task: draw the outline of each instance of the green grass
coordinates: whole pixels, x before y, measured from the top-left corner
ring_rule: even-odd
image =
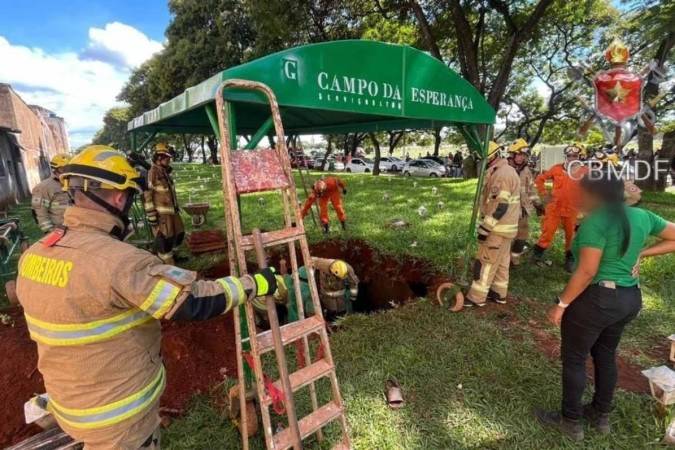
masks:
[[[534,406],[558,407],[560,400],[560,364],[541,354],[527,325],[530,320],[555,337],[558,331],[545,323],[545,312],[554,296],[562,289],[568,276],[563,272],[560,236],[550,254],[555,266],[546,270],[525,265],[512,270],[511,295],[525,300],[506,310],[493,306],[483,313],[453,314],[424,300],[397,309],[369,315],[353,315],[341,320],[341,331],[330,337],[342,391],[346,403],[354,447],[360,449],[637,449],[658,447],[665,423],[653,415],[653,401],[647,396],[618,391],[612,421],[615,431],[612,437],[601,437],[588,429],[585,443],[575,446],[553,433],[546,433],[532,418],[531,411]],[[362,239],[382,252],[403,256],[409,255],[424,258],[440,271],[460,277],[469,240],[468,228],[475,181],[465,181],[344,175],[348,188],[346,203],[350,229],[343,234],[336,225],[329,238]],[[621,353],[628,360],[645,365],[660,363],[651,356],[652,349],[674,331],[675,259],[673,255],[645,262],[643,269],[644,311],[626,331]],[[164,431],[163,446],[170,449],[240,448],[240,437],[231,423],[219,414],[209,398],[197,396],[187,414]],[[179,167],[176,172],[181,200],[208,201],[213,205],[208,218],[210,227],[224,226],[220,173],[218,168],[196,165]],[[242,198],[243,228],[274,229],[280,226],[281,209],[273,194],[252,195]],[[383,382],[392,375],[400,381],[408,404],[400,411],[391,411],[384,405]],[[643,206],[675,221],[675,194],[648,194]],[[402,218],[412,225],[404,231],[391,231],[384,225],[393,218]],[[325,239],[308,218],[307,225],[310,243]],[[213,257],[191,261],[192,268],[205,267],[215,262]],[[429,211],[428,217],[420,218],[416,210],[423,204]],[[299,408],[307,409],[307,396],[300,396]],[[261,439],[252,440],[252,448],[263,448]],[[329,441],[338,435],[332,428],[328,433]],[[533,222],[533,236],[538,236],[539,226]],[[383,193],[389,192],[390,202],[382,201]],[[310,442],[305,448],[325,448]],[[437,201],[445,203],[443,208],[436,208]],[[304,200],[298,177],[298,191]],[[320,174],[310,174],[313,182]]]

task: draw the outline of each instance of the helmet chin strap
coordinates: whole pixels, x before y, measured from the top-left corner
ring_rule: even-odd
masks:
[[[124,226],[123,230],[116,227],[114,227],[110,234],[116,237],[120,240],[124,240],[127,236],[129,232],[128,230],[129,220],[128,214],[133,202],[134,193],[128,193],[123,209],[116,208],[89,190],[82,190],[83,194],[92,201],[103,208],[111,214],[121,220]]]

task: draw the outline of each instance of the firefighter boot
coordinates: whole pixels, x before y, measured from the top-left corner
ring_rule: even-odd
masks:
[[[491,289],[490,289],[487,295],[487,300],[490,301],[500,304],[505,304],[507,303],[506,298],[501,298],[500,295]]]
[[[609,420],[609,413],[602,413],[595,408],[592,404],[584,405],[583,412],[584,417],[593,428],[601,434],[609,434],[611,431]]]
[[[571,252],[572,251],[566,251],[565,256],[565,261],[564,266],[565,270],[569,273],[572,273],[574,269],[574,258]]]
[[[323,225],[322,223],[323,229],[324,234],[328,234],[329,232],[329,225],[328,223],[324,223]]]
[[[563,416],[557,411],[547,411],[539,409],[535,409],[535,416],[541,425],[557,429],[561,433],[574,441],[582,441],[584,438],[584,432],[582,424],[579,420],[575,420],[569,419]]]
[[[540,265],[544,263],[544,253],[546,249],[536,244],[533,248],[532,258],[536,264]]]

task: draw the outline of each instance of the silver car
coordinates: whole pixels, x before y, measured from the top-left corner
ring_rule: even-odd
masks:
[[[409,161],[403,168],[402,173],[406,176],[417,176],[440,177],[446,176],[446,168],[443,166],[431,160],[418,159],[418,160]]]

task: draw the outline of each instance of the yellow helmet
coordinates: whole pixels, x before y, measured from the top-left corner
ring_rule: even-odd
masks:
[[[73,157],[67,165],[63,167],[60,179],[66,190],[70,188],[80,188],[84,190],[93,189],[114,189],[119,190],[134,189],[141,192],[141,188],[138,182],[140,175],[128,162],[124,154],[106,145],[90,145]]]
[[[166,143],[162,142],[160,142],[155,145],[154,150],[153,157],[156,157],[162,155],[166,156],[173,157],[173,155],[169,147]]]
[[[329,268],[332,274],[338,278],[343,280],[347,276],[348,272],[348,266],[344,261],[340,260],[336,260],[331,263]]]
[[[509,146],[508,151],[510,153],[529,153],[530,148],[528,143],[522,138],[520,138],[516,140]]]
[[[582,144],[578,143],[574,143],[569,145],[564,149],[564,153],[566,156],[575,155],[579,156],[585,151],[585,147]]]
[[[488,160],[491,160],[498,156],[501,156],[501,152],[503,151],[504,147],[500,145],[494,141],[489,141],[488,146],[488,155],[487,153]]]
[[[61,154],[57,154],[52,157],[49,164],[52,169],[58,169],[68,164],[69,160],[69,156],[68,155],[64,153],[59,153]]]

